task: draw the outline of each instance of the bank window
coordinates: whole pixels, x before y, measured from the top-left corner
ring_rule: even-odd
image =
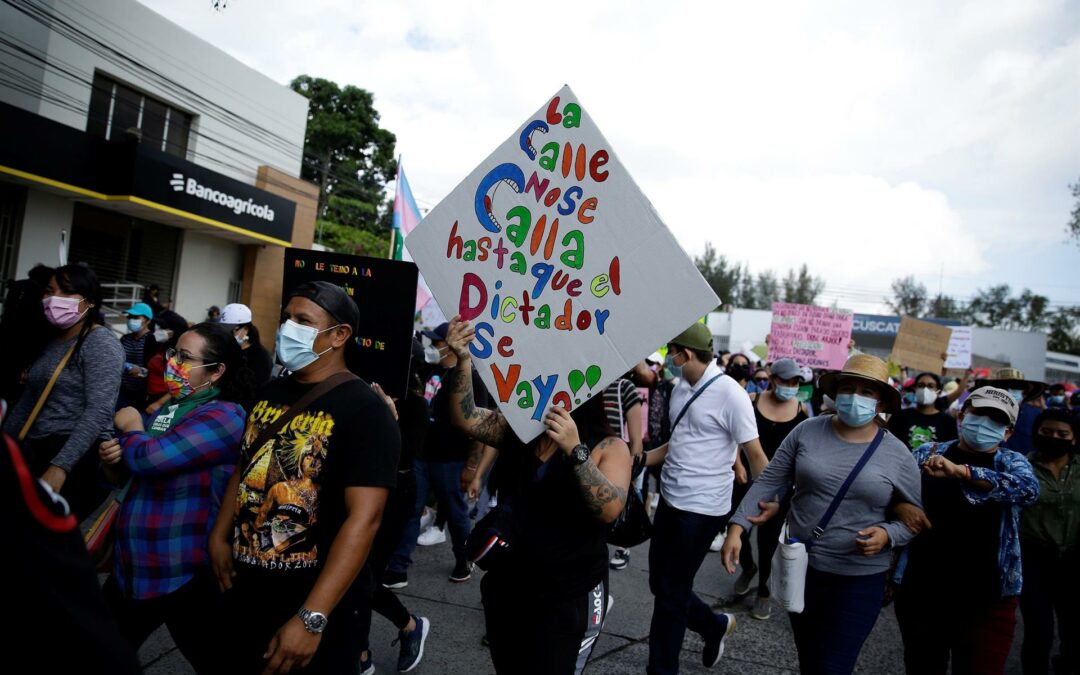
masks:
[[[98,72],[94,77],[87,128],[89,133],[110,140],[122,139],[129,130],[137,129],[142,143],[176,156],[186,158],[192,116],[169,105],[112,79]]]

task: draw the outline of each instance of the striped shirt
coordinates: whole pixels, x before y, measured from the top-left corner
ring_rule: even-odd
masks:
[[[629,440],[625,427],[627,414],[634,405],[640,405],[642,401],[641,397],[633,383],[623,377],[616,380],[606,387],[603,393],[605,411],[610,428],[624,440]]]
[[[117,522],[115,577],[122,591],[134,599],[155,598],[174,592],[188,582],[199,568],[208,565],[207,541],[227,484],[237,464],[246,414],[236,403],[215,400],[196,407],[159,437],[141,431],[127,432],[118,436],[123,449],[123,461],[134,477]],[[161,408],[158,416],[175,414],[171,406]]]

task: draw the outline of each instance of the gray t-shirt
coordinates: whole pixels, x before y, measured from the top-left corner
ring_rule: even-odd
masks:
[[[856,533],[869,527],[880,526],[887,530],[892,547],[905,546],[915,535],[900,521],[889,522],[886,513],[892,502],[907,502],[921,507],[921,484],[919,468],[904,443],[886,431],[882,442],[855,480],[820,538],[814,541],[809,554],[810,567],[824,572],[855,576],[872,574],[888,570],[891,552],[888,548],[876,555],[868,557],[861,554],[856,547]],[[833,431],[831,414],[803,421],[789,434],[766,469],[754,483],[730,521],[748,529],[751,525],[745,516],[760,513],[757,503],[788,492],[795,483],[791,509],[787,519],[790,535],[805,543],[811,540],[812,532],[855,465],[870,443],[855,444],[844,441]]]
[[[87,335],[78,353],[73,355],[62,372],[28,434],[29,438],[36,439],[59,435],[70,437],[51,463],[69,472],[88,450],[95,439],[107,438],[113,429],[113,415],[120,385],[124,354],[118,338],[109,328],[99,327]],[[13,436],[18,434],[63,356],[76,338],[65,341],[50,343],[29,370],[27,387],[5,422],[4,429]]]

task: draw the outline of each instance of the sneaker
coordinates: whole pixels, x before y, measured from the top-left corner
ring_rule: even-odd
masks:
[[[398,664],[399,672],[408,672],[414,669],[422,660],[424,645],[430,629],[430,623],[428,619],[413,615],[416,626],[414,630],[410,632],[399,631],[399,637],[393,643],[400,643],[400,650]]]
[[[373,661],[373,656],[369,648],[366,659],[361,654],[360,665],[360,671],[359,675],[373,675],[375,668]]]
[[[621,570],[627,567],[630,559],[630,553],[627,549],[617,548],[612,557],[609,564],[610,568],[616,570]]]
[[[771,613],[771,603],[769,597],[762,597],[758,596],[750,613],[753,618],[760,620],[769,620]]]
[[[433,526],[425,530],[418,536],[417,543],[422,546],[429,546],[441,544],[445,542],[447,538],[445,528],[438,528]]]
[[[398,572],[390,570],[386,570],[383,575],[381,583],[385,588],[392,589],[401,589],[408,586],[407,572]]]
[[[734,585],[734,592],[736,596],[741,597],[746,595],[749,593],[751,583],[757,572],[756,564],[754,567],[748,568],[744,568],[741,574]]]
[[[718,663],[724,652],[726,638],[736,630],[736,617],[731,613],[716,614],[717,621],[712,635],[705,637],[702,659],[704,667],[711,667]]]
[[[718,534],[710,545],[709,550],[713,552],[717,552],[721,551],[726,537],[726,533],[722,531],[722,532]]]
[[[420,520],[420,531],[423,532],[430,528],[434,523],[436,516],[436,512],[432,509],[425,507]]]
[[[449,577],[449,581],[455,583],[461,583],[470,579],[473,567],[473,563],[463,559],[457,561],[453,570]]]

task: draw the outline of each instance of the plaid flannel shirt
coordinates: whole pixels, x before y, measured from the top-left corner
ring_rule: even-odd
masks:
[[[236,403],[215,400],[198,406],[161,435],[153,437],[142,431],[127,432],[118,436],[123,449],[123,461],[132,474],[132,484],[122,506],[117,523],[115,577],[122,591],[136,599],[159,597],[178,590],[193,577],[197,569],[208,564],[207,542],[228,482],[238,461],[241,437],[244,431],[246,412]]]

